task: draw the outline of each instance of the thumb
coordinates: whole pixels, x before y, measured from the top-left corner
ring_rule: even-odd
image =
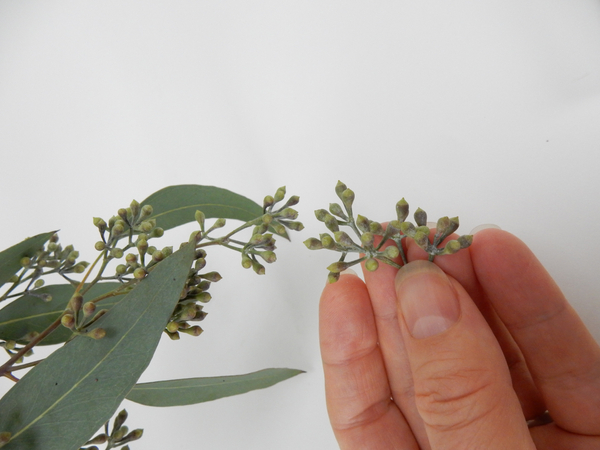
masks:
[[[412,373],[416,406],[423,421],[432,450],[451,449],[505,449],[510,448],[535,449],[516,395],[512,387],[510,375],[502,352],[490,328],[467,293],[458,282],[448,276],[436,265],[427,261],[414,261],[400,269],[395,281],[398,304],[398,316]]]

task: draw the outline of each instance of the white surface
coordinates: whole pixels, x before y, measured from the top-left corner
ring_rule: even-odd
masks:
[[[0,148],[2,159],[0,186],[1,249],[42,231],[61,228],[61,241],[73,244],[91,261],[96,234],[90,217],[107,217],[135,198],[140,200],[165,185],[187,183],[219,185],[257,200],[284,184],[302,199],[298,209],[307,229],[279,247],[279,261],[260,278],[240,267],[236,256],[217,252],[208,261],[226,277],[214,289],[203,336],[162,343],[143,380],[244,373],[267,367],[295,367],[308,372],[269,389],[181,409],[154,409],[128,404],[130,427],[144,426],[144,439],[131,447],[153,450],[191,445],[209,449],[337,449],[325,412],[317,333],[317,304],[331,254],[305,251],[301,241],[322,231],[311,212],[335,200],[334,185],[339,178],[357,192],[357,210],[378,221],[393,217],[395,202],[402,197],[434,216],[460,214],[463,231],[491,221],[519,236],[539,255],[596,336],[600,339],[600,284],[598,254],[600,139],[600,3],[594,0],[573,0],[569,2],[383,1],[376,2],[188,1],[0,2]]]

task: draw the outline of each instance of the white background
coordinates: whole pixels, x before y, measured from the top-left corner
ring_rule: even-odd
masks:
[[[269,389],[185,408],[154,409],[127,403],[130,427],[145,427],[144,439],[131,448],[280,449],[337,449],[326,415],[317,331],[317,303],[333,254],[307,251],[300,242],[323,231],[311,212],[336,200],[333,188],[339,178],[357,193],[356,210],[375,220],[393,219],[395,202],[404,196],[414,209],[419,205],[433,217],[459,214],[464,232],[481,223],[494,223],[518,235],[537,253],[598,339],[600,335],[599,197],[600,137],[600,4],[597,0],[543,1],[282,1],[0,1],[0,248],[5,248],[33,234],[60,228],[62,243],[73,243],[84,259],[93,260],[97,235],[90,218],[110,216],[133,199],[140,200],[166,185],[190,183],[221,186],[259,201],[282,185],[302,198],[298,208],[307,229],[279,245],[279,260],[263,278],[241,268],[237,255],[217,251],[209,255],[209,266],[225,276],[214,288],[202,337],[162,342],[143,380],[245,373],[268,367],[294,367],[308,372]],[[190,233],[188,229],[162,238],[176,245]],[[0,389],[6,390],[10,382],[0,380]]]

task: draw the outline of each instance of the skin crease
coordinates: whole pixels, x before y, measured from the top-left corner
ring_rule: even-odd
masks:
[[[472,246],[455,254],[436,258],[435,264],[423,261],[428,256],[411,241],[407,242],[408,265],[399,271],[382,263],[376,272],[365,272],[365,282],[351,274],[343,274],[338,282],[325,286],[320,303],[320,337],[328,412],[335,435],[342,450],[377,449],[524,449],[579,450],[600,448],[600,348],[552,279],[524,243],[509,233],[496,229],[478,231]],[[453,318],[436,334],[426,337],[411,329],[427,298],[443,299],[441,314]],[[527,429],[526,421],[546,412],[550,411],[554,423]]]

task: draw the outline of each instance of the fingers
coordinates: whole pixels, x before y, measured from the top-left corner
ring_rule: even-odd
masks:
[[[356,276],[343,274],[337,283],[326,286],[321,298],[319,314],[320,318],[320,343],[324,370],[327,407],[331,423],[341,449],[386,449],[390,448],[418,449],[411,431],[397,406],[393,403],[385,369],[377,341],[377,332],[369,295],[363,282]]]
[[[449,278],[434,264],[424,261],[416,261],[408,264],[398,272],[396,286],[400,323],[413,377],[416,405],[422,418],[432,449],[474,448],[503,449],[509,448],[534,449],[519,402],[512,388],[510,376],[501,350],[492,332],[466,291],[454,280]]]
[[[478,236],[470,251],[476,273],[486,294],[523,353],[530,371],[556,424],[571,432],[591,435],[600,433],[600,348],[547,272],[527,247],[515,237],[499,230],[484,230]]]

